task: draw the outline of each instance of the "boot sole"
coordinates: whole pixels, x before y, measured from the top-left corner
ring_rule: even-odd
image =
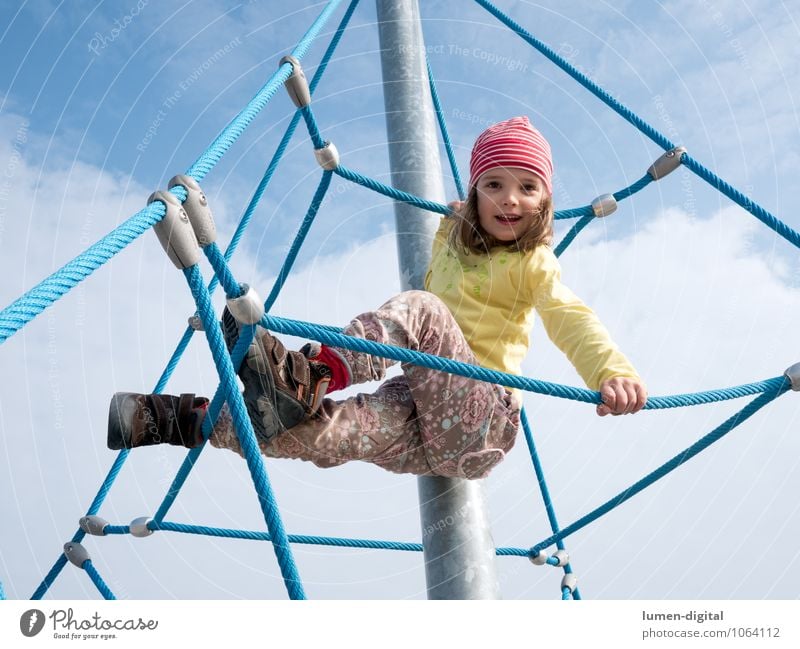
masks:
[[[254,353],[260,354],[264,367],[269,367],[264,350],[255,336],[250,348],[237,373],[244,385],[243,399],[255,433],[259,441],[268,442],[284,429],[275,409],[276,397],[276,390],[273,378],[268,370],[264,373],[256,371],[249,366],[247,357]],[[233,350],[239,337],[239,324],[226,307],[223,312],[221,324],[225,342],[229,352]]]
[[[131,448],[131,442],[132,432],[128,423],[133,420],[133,414],[136,410],[137,406],[134,393],[122,392],[114,394],[110,402],[107,433],[107,447],[112,450],[121,450]]]

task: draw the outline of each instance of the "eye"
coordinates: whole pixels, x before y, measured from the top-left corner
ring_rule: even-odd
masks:
[[[538,190],[538,185],[534,183],[528,183],[523,186],[524,191],[528,193],[532,193]]]
[[[496,189],[500,187],[500,186],[499,182],[495,181],[487,181],[484,186],[489,189]]]

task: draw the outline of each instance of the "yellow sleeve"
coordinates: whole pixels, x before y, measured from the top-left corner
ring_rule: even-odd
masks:
[[[530,271],[527,275],[530,281],[530,296],[550,339],[569,359],[589,389],[597,390],[605,380],[616,377],[628,377],[641,380],[635,369],[627,358],[620,352],[596,314],[577,297],[571,290],[561,283],[561,267],[551,249],[540,245],[533,253],[530,262]]]

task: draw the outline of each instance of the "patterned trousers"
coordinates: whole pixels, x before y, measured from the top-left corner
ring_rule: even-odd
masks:
[[[477,479],[485,477],[504,457],[515,441],[519,424],[520,398],[503,387],[404,363],[402,375],[386,380],[373,394],[362,394],[338,401],[327,398],[314,416],[260,444],[261,452],[268,457],[301,459],[325,468],[356,460],[370,462],[392,472]],[[433,294],[422,291],[407,291],[393,298],[375,311],[362,314],[355,318],[343,332],[348,335],[437,355],[476,365],[475,357],[448,308]],[[354,383],[385,379],[386,369],[397,361],[337,348],[350,365]],[[242,453],[227,406],[221,412],[210,439],[213,446]]]

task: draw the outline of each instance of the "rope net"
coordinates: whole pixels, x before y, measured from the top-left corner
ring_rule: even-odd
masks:
[[[241,286],[228,265],[299,124],[303,120],[315,150],[326,147],[310,105],[296,110],[224,253],[213,243],[203,249],[215,273],[207,286],[196,263],[183,271],[221,380],[202,426],[207,441],[222,405],[228,403],[268,531],[252,531],[183,524],[164,520],[205,446],[190,450],[153,516],[128,525],[110,525],[98,516],[104,501],[129,456],[129,450],[120,451],[69,544],[80,544],[88,532],[97,535],[133,534],[139,536],[161,531],[271,542],[290,599],[306,598],[290,545],[305,544],[421,552],[422,543],[287,534],[236,380],[235,367],[239,366],[254,335],[254,326],[244,326],[235,348],[228,354],[210,297],[220,283],[228,298],[240,296]],[[436,214],[449,214],[447,206],[398,190],[340,164],[323,171],[316,191],[266,301],[261,326],[280,333],[310,338],[327,344],[517,388],[534,393],[593,404],[600,403],[599,392],[509,374],[405,349],[343,335],[337,327],[281,318],[268,314],[286,281],[328,190],[333,174],[388,197]],[[561,593],[563,599],[580,599],[580,591],[569,578],[572,570],[563,540],[634,496],[701,452],[792,387],[789,376],[783,375],[738,386],[688,394],[649,397],[645,409],[679,408],[753,396],[753,400],[705,436],[615,496],[564,528],[559,526],[527,416],[522,410],[522,427],[553,534],[527,547],[496,547],[497,556],[523,557],[564,570]],[[0,312],[0,344],[11,336],[166,216],[165,204],[154,201]],[[198,181],[207,175],[291,75],[294,64],[285,62],[185,173]],[[487,0],[475,1],[666,151],[674,150],[675,145]],[[800,234],[683,152],[678,161],[795,246],[800,248]],[[106,600],[115,597],[87,555],[77,561],[62,552],[31,597],[41,599],[69,560],[82,569]],[[582,231],[604,213],[594,204],[556,212],[556,219],[577,221],[555,248],[560,256]],[[431,94],[458,195],[463,199],[464,191],[430,65],[428,69]],[[359,2],[351,0],[308,87],[313,95]],[[330,0],[291,53],[299,62],[342,0]],[[152,392],[161,393],[196,330],[188,325]],[[647,187],[659,175],[647,173],[639,181],[612,194],[613,206]],[[183,186],[169,190],[181,202],[188,198]],[[554,544],[557,550],[549,557],[544,550]],[[0,599],[5,596],[0,582]]]

